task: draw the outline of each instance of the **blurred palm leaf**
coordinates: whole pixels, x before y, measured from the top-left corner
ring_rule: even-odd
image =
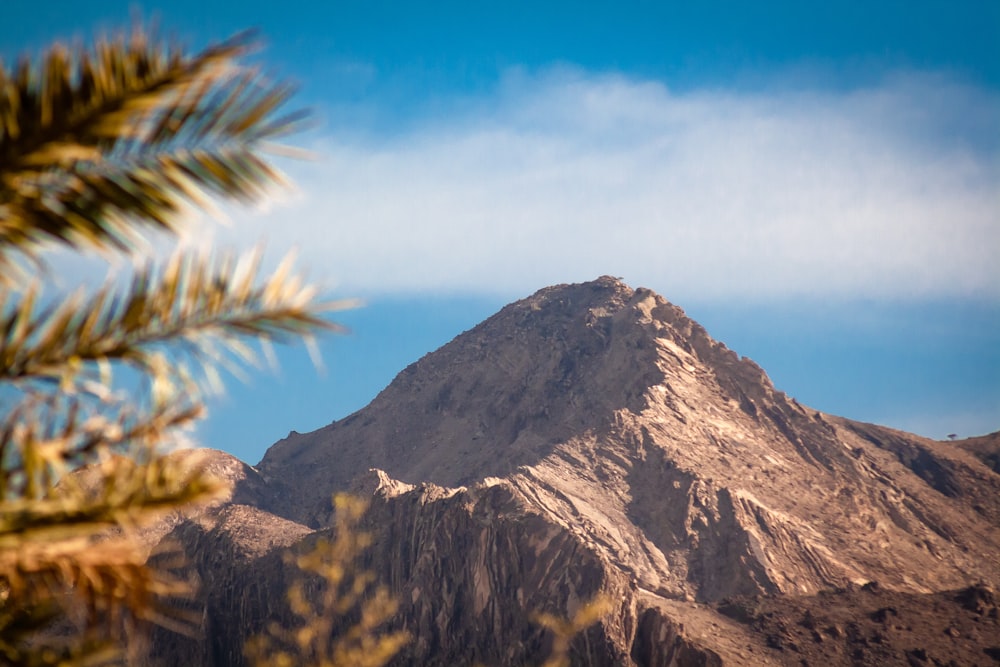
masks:
[[[201,404],[176,398],[150,413],[134,409],[123,401],[114,415],[107,399],[96,404],[105,413],[88,411],[83,397],[32,393],[4,422],[0,436],[0,662],[17,665],[120,664],[121,625],[152,621],[176,629],[193,626],[197,619],[180,617],[171,599],[190,595],[192,583],[146,563],[147,548],[135,530],[189,506],[220,499],[227,489],[196,462],[158,453],[174,431],[201,415]]]
[[[104,664],[120,658],[121,625],[129,619],[147,619],[173,628],[184,621],[160,600],[189,591],[190,585],[151,567],[135,528],[190,505],[219,499],[223,487],[199,466],[163,453],[202,412],[204,388],[219,383],[219,368],[256,362],[248,341],[282,341],[340,328],[320,317],[324,311],[351,306],[349,302],[320,303],[315,290],[292,271],[288,260],[264,278],[259,253],[215,259],[180,253],[159,268],[139,269],[127,286],[108,285],[90,294],[80,291],[62,300],[43,299],[41,282],[24,280],[23,260],[37,262],[46,245],[61,243],[72,249],[133,254],[150,231],[178,232],[186,207],[207,207],[212,196],[245,201],[255,199],[281,177],[260,155],[269,143],[295,128],[303,115],[278,113],[292,90],[236,63],[253,44],[245,34],[193,56],[168,48],[137,29],[130,37],[98,41],[91,51],[52,46],[34,66],[26,59],[10,70],[0,64],[0,660],[5,664]],[[139,378],[139,391],[123,395],[116,391],[111,369],[129,366]],[[73,623],[79,636],[66,632],[65,622]]]
[[[185,204],[205,205],[204,196],[215,194],[246,201],[260,197],[263,187],[279,179],[279,174],[258,154],[266,142],[293,130],[303,114],[275,115],[292,92],[287,84],[271,84],[260,74],[235,63],[253,44],[246,33],[192,57],[167,47],[137,30],[128,38],[98,41],[92,52],[71,52],[58,44],[46,51],[37,67],[24,60],[11,70],[0,64],[0,275],[8,273],[14,249],[33,259],[42,243],[54,240],[75,247],[128,251],[140,240],[141,226],[177,231]]]
[[[88,364],[108,368],[109,362],[123,362],[160,381],[174,382],[186,368],[177,356],[167,359],[163,351],[168,344],[198,361],[208,371],[229,352],[245,363],[253,361],[255,355],[242,340],[247,339],[284,341],[292,337],[308,336],[317,331],[339,331],[343,328],[320,317],[321,312],[352,307],[356,302],[347,300],[318,302],[316,289],[291,272],[290,257],[261,282],[260,253],[252,252],[238,259],[229,253],[217,261],[178,252],[161,270],[150,266],[137,272],[127,290],[108,285],[89,296],[80,291],[62,301],[43,308],[36,307],[40,287],[29,288],[22,296],[0,286],[0,382],[22,382],[26,380],[48,380],[69,387]]]

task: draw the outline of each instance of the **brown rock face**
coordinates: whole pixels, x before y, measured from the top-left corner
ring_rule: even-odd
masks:
[[[252,523],[295,526],[293,537],[329,522],[331,493],[350,489],[374,499],[368,523],[377,540],[368,563],[403,603],[395,622],[416,637],[397,664],[535,664],[549,639],[530,619],[533,611],[569,614],[597,592],[611,594],[616,609],[575,643],[574,663],[614,665],[799,664],[787,638],[753,614],[721,614],[738,600],[813,598],[875,581],[910,605],[935,604],[932,593],[1000,582],[1000,476],[989,466],[995,443],[943,443],[815,412],[776,391],[761,368],[711,339],[700,326],[658,295],[605,277],[590,283],[550,287],[512,305],[406,369],[365,409],[315,432],[276,442],[250,477],[256,497]],[[284,578],[276,553],[288,540],[234,553],[229,543],[254,542],[233,505],[216,512],[214,523],[176,529],[206,583],[205,601],[231,596],[214,614],[243,614],[233,625],[259,627],[275,609],[254,606],[242,589],[279,597]],[[236,561],[222,595],[212,582],[211,558]],[[203,651],[198,664],[238,664],[234,652],[217,646],[222,662]],[[878,653],[892,665],[894,652]]]

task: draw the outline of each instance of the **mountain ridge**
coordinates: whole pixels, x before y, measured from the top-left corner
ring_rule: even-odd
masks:
[[[404,483],[430,482],[445,487],[462,487],[490,477],[503,477],[527,489],[548,489],[550,507],[595,517],[614,509],[621,525],[640,522],[639,530],[615,542],[618,551],[649,554],[648,568],[660,571],[678,598],[691,594],[672,572],[691,559],[666,557],[694,538],[659,529],[661,499],[645,496],[684,490],[666,504],[682,507],[688,494],[699,495],[703,505],[701,523],[735,518],[746,536],[744,577],[762,591],[812,592],[820,588],[877,578],[901,587],[922,587],[912,576],[894,573],[877,562],[930,563],[929,550],[949,550],[964,579],[982,574],[978,565],[955,548],[937,516],[950,511],[941,498],[911,499],[922,490],[909,473],[951,500],[960,496],[950,470],[961,465],[990,489],[1000,489],[972,458],[928,459],[928,449],[881,427],[860,425],[806,408],[776,389],[759,366],[715,341],[680,309],[646,289],[633,290],[610,276],[589,283],[548,287],[515,303],[404,370],[366,409],[316,432],[276,442],[257,468],[266,479],[295,478],[297,495],[291,496],[292,519],[317,526],[327,519],[324,507],[333,491],[349,489],[351,480],[375,467]],[[805,505],[828,524],[837,523],[826,507],[841,494],[867,497],[876,508],[850,528],[815,538],[801,520],[786,521]],[[796,549],[804,568],[797,583],[769,566],[758,549],[794,523]],[[732,586],[703,585],[710,599],[751,591]],[[989,493],[980,493],[976,503],[991,518],[999,515]],[[904,484],[879,482],[888,466]],[[996,556],[980,553],[992,576],[997,570]],[[986,535],[983,526],[965,525],[957,532]],[[606,532],[601,520],[592,525],[594,536]],[[668,523],[683,519],[663,510]],[[842,560],[843,553],[854,553],[853,562]],[[601,512],[580,509],[597,503]],[[883,535],[870,541],[871,528]]]
[[[527,620],[538,610],[570,615],[589,597],[602,592],[615,600],[612,614],[585,634],[575,650],[593,664],[780,664],[782,660],[753,627],[743,627],[718,611],[730,600],[768,596],[814,596],[877,582],[885,589],[923,597],[981,582],[994,587],[1000,580],[1000,476],[989,466],[992,442],[944,443],[811,410],[776,389],[759,366],[716,341],[683,311],[651,291],[604,276],[592,282],[549,287],[518,301],[406,368],[366,408],[310,434],[291,434],[271,447],[253,473],[256,510],[226,510],[183,528],[202,580],[234,576],[204,553],[221,543],[253,590],[277,591],[287,575],[274,570],[273,551],[226,547],[257,532],[239,529],[239,520],[292,522],[303,535],[330,523],[332,493],[350,491],[373,502],[366,525],[376,540],[368,563],[402,603],[395,623],[417,635],[397,664],[526,664],[543,648],[544,635]],[[225,591],[209,589],[204,605],[239,616],[241,626],[258,627],[278,603],[248,609],[229,583]],[[229,657],[239,631],[217,648]],[[267,573],[253,574],[260,558],[270,558]],[[729,636],[709,628],[729,626]]]
[[[728,381],[731,391],[752,410],[752,404],[741,385],[754,394],[760,381],[773,389],[761,367],[712,340],[702,327],[677,308],[644,288],[634,290],[608,275],[588,283],[547,287],[502,309],[498,313],[403,370],[366,408],[309,434],[291,434],[271,447],[256,467],[267,477],[284,463],[284,451],[302,457],[302,450],[329,431],[363,422],[366,429],[378,418],[371,415],[405,403],[405,410],[430,413],[435,423],[470,414],[484,423],[472,424],[472,437],[478,440],[490,430],[490,446],[479,450],[506,449],[530,422],[547,421],[551,427],[569,434],[594,424],[566,422],[564,414],[551,414],[550,404],[564,399],[559,405],[563,413],[570,407],[578,408],[573,416],[578,422],[601,408],[605,414],[619,408],[640,411],[648,388],[660,380],[652,340],[638,331],[631,331],[633,341],[610,362],[612,368],[593,380],[593,358],[604,351],[614,316],[631,307],[640,309],[648,320],[652,308],[659,308],[677,328],[679,345],[692,345],[732,373]],[[449,462],[432,459],[435,465],[413,471],[419,479],[456,487],[476,478],[476,469],[448,475]],[[493,378],[458,378],[435,387],[434,395],[427,400],[427,387],[456,367],[466,370],[484,365],[496,365]],[[555,354],[547,352],[539,367],[529,355],[530,343],[555,349]],[[505,423],[512,407],[521,409],[513,423]],[[455,399],[459,395],[472,398],[473,405],[462,405]],[[502,467],[485,471],[480,477],[504,471]],[[383,443],[393,443],[399,440],[386,434]],[[363,473],[363,467],[352,472]]]

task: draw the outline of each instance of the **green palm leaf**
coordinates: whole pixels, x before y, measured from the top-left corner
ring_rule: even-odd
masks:
[[[260,280],[260,254],[254,251],[238,259],[231,254],[216,260],[180,253],[159,270],[149,266],[135,275],[130,286],[121,290],[110,284],[88,296],[81,291],[58,303],[37,310],[35,306],[40,288],[28,289],[23,299],[11,289],[0,288],[0,382],[48,381],[69,386],[78,372],[110,362],[124,362],[141,372],[169,382],[186,375],[183,358],[175,355],[165,364],[164,345],[181,344],[180,352],[207,370],[230,355],[242,362],[252,362],[255,356],[246,346],[243,339],[281,341],[322,331],[339,331],[343,328],[320,317],[322,312],[353,307],[357,302],[347,300],[318,302],[315,288],[290,272],[289,259],[264,280]]]
[[[132,254],[149,231],[177,232],[186,207],[207,207],[209,197],[253,201],[281,177],[260,152],[299,123],[302,114],[278,114],[292,90],[236,63],[252,44],[245,34],[191,57],[135,32],[127,39],[99,40],[90,51],[51,47],[34,67],[26,59],[10,70],[0,64],[0,391],[0,628],[0,663],[21,665],[102,664],[119,659],[120,620],[145,619],[176,629],[179,610],[160,602],[190,590],[189,582],[175,580],[149,564],[134,528],[185,506],[218,499],[224,488],[197,461],[164,453],[203,412],[202,394],[219,383],[219,368],[253,364],[257,357],[249,342],[282,341],[340,328],[320,317],[325,311],[353,306],[353,302],[320,302],[315,289],[292,271],[288,260],[265,277],[258,253],[217,258],[180,253],[162,266],[137,270],[128,286],[110,284],[89,294],[82,290],[59,301],[42,297],[42,282],[24,280],[23,260],[36,262],[47,245]],[[123,395],[116,388],[112,368],[131,367],[139,390]],[[77,616],[79,637],[51,624]]]
[[[248,201],[261,197],[264,187],[279,180],[279,174],[258,154],[265,143],[291,131],[302,118],[302,114],[275,115],[293,92],[287,84],[272,84],[261,74],[236,64],[253,44],[246,34],[189,57],[152,40],[138,31],[127,40],[99,41],[91,52],[70,52],[58,45],[47,51],[36,68],[24,61],[11,71],[0,65],[0,274],[11,265],[13,249],[32,259],[47,240],[112,252],[131,250],[145,227],[176,231],[186,202],[200,204],[205,193]]]

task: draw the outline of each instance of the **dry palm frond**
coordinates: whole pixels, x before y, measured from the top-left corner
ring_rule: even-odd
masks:
[[[62,664],[71,657],[81,664],[100,664],[117,657],[118,629],[123,622],[151,621],[175,629],[185,622],[169,599],[190,594],[190,584],[146,563],[147,549],[134,530],[193,504],[203,504],[222,497],[224,486],[188,460],[156,454],[158,444],[169,437],[170,430],[191,420],[201,408],[181,400],[168,401],[162,409],[144,417],[121,406],[118,419],[83,414],[79,396],[29,397],[24,407],[9,414],[0,435],[3,492],[0,496],[0,614],[0,653],[10,664]],[[66,643],[66,631],[51,630],[54,622],[75,625],[78,637]],[[102,461],[67,474],[80,461]],[[127,452],[131,456],[111,456],[114,450]],[[62,645],[61,651],[51,652],[56,643]]]
[[[156,623],[182,632],[197,622],[173,603],[188,598],[193,590],[191,582],[165,569],[151,568],[146,563],[147,552],[142,543],[130,533],[97,540],[85,537],[29,544],[15,551],[0,551],[0,566],[7,595],[0,602],[0,657],[6,658],[6,664],[101,664],[120,659],[121,647],[117,645],[118,628],[145,623]],[[60,651],[46,653],[58,646]]]
[[[145,415],[123,416],[118,420],[104,422],[96,427],[89,423],[82,425],[70,418],[61,433],[45,438],[34,428],[11,428],[7,423],[0,437],[3,450],[0,503],[0,549],[19,549],[32,540],[52,541],[96,534],[110,526],[138,526],[189,504],[213,499],[220,491],[219,482],[188,466],[184,466],[168,456],[157,454],[158,446],[169,438],[171,429],[191,421],[200,407],[181,405]],[[90,463],[91,469],[81,469],[81,462]]]
[[[56,240],[76,248],[89,247],[104,250],[132,250],[142,230],[137,224],[175,232],[185,201],[204,206],[204,194],[217,194],[242,200],[258,199],[265,185],[279,180],[279,174],[258,154],[268,141],[292,131],[303,114],[275,115],[291,94],[289,85],[269,83],[262,75],[235,64],[253,44],[245,34],[191,57],[157,42],[138,29],[130,37],[98,41],[91,53],[80,49],[72,52],[59,44],[47,50],[36,67],[26,60],[10,70],[0,64],[0,276],[8,276],[14,249],[33,259],[43,241]]]

